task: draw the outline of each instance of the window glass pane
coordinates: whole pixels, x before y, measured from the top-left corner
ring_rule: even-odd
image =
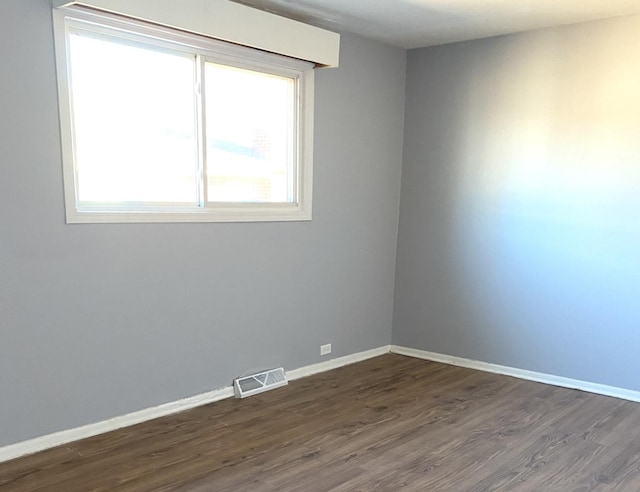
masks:
[[[206,63],[205,69],[207,172],[208,200],[214,202],[267,202],[282,203],[294,201],[294,146],[295,82],[293,78],[278,76],[211,63]]]
[[[73,100],[72,110],[79,203],[96,202],[122,203],[131,202],[193,204],[198,203],[196,119],[195,84],[195,58],[130,44],[78,34],[70,34],[70,59]]]

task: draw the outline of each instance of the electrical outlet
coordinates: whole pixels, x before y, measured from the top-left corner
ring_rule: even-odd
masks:
[[[325,345],[321,345],[320,350],[320,355],[326,355],[331,354],[332,350],[332,348],[331,344],[327,344]]]

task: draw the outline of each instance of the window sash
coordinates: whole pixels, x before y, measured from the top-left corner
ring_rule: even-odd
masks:
[[[311,197],[312,117],[313,66],[309,63],[222,42],[108,14],[98,13],[80,8],[54,9],[60,98],[67,222],[181,222],[285,220],[309,220],[311,216],[310,201]],[[198,163],[197,176],[198,186],[197,207],[175,203],[131,202],[121,203],[78,202],[78,179],[73,142],[73,97],[70,85],[69,46],[68,37],[73,34],[103,38],[168,53],[194,56],[196,71],[194,94],[196,101],[196,131]],[[203,92],[206,63],[212,63],[287,78],[293,81],[294,102],[291,183],[291,202],[225,202],[208,200],[206,132],[207,118],[205,107],[206,96]]]

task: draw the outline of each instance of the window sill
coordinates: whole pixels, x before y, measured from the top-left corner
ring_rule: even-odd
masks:
[[[258,207],[254,205],[242,206],[229,206],[221,208],[206,208],[182,209],[178,211],[154,210],[143,211],[85,210],[75,210],[67,211],[66,220],[67,224],[98,223],[204,223],[227,222],[273,222],[296,221],[310,221],[312,217],[311,210],[295,205],[274,205],[268,204]]]

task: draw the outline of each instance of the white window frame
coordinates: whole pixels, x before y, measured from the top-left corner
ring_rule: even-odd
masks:
[[[312,220],[313,119],[314,64],[307,62],[164,27],[80,7],[53,8],[61,133],[65,204],[67,223],[226,222],[297,221]],[[135,41],[140,39],[159,47],[198,55],[201,63],[212,61],[238,67],[291,77],[296,80],[296,106],[294,168],[294,197],[292,203],[238,203],[204,202],[197,207],[173,208],[166,206],[135,208],[104,206],[80,207],[78,201],[72,108],[73,101],[71,89],[68,42],[69,30],[78,28],[111,34],[115,31],[123,38]],[[203,97],[198,97],[199,129],[199,153],[201,157],[201,167],[205,165]],[[200,176],[205,179],[206,167]]]

